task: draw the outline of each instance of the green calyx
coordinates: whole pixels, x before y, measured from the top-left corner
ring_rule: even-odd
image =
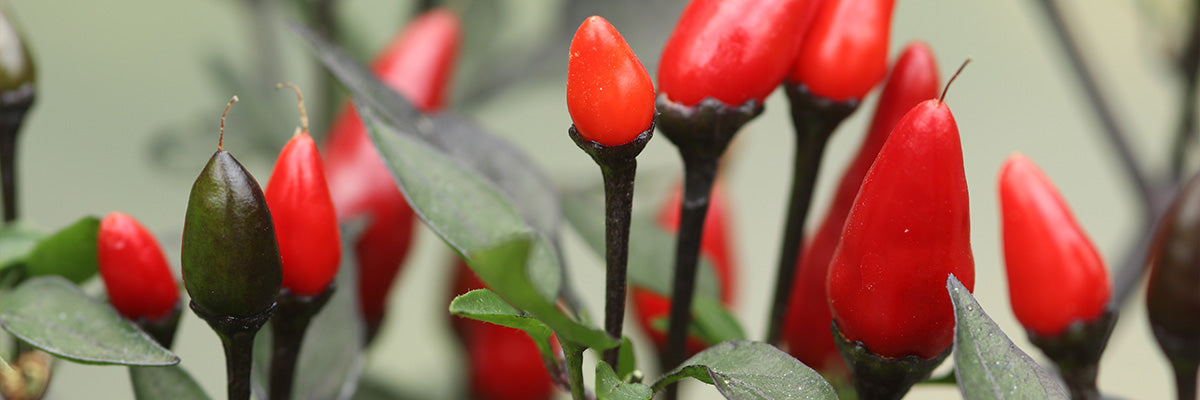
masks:
[[[186,213],[182,246],[182,273],[185,286],[196,307],[208,314],[218,316],[246,317],[260,313],[272,305],[280,288],[282,277],[281,261],[273,223],[264,195],[257,182],[233,156],[220,149],[211,158],[192,187]]]

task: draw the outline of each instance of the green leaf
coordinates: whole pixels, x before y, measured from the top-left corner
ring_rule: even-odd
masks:
[[[637,369],[636,354],[632,341],[627,337],[623,337],[620,348],[618,358],[617,375],[623,380],[628,379]]]
[[[514,308],[493,292],[486,289],[477,289],[456,297],[450,304],[449,311],[453,314],[463,317],[517,329],[524,331],[532,338],[544,358],[553,360],[554,354],[550,344],[550,339],[552,332],[548,326],[526,313]]]
[[[596,364],[596,394],[599,400],[649,400],[653,396],[653,392],[650,387],[640,383],[628,383],[621,380],[613,370],[612,367],[605,362],[602,361]]]
[[[492,248],[467,254],[466,259],[468,263],[488,286],[510,304],[531,314],[551,328],[561,340],[578,343],[597,350],[603,350],[617,346],[621,342],[608,336],[603,330],[583,325],[573,320],[561,311],[555,302],[549,301],[542,297],[534,287],[532,267],[535,263],[529,259],[536,252],[535,243],[529,236],[518,235]]]
[[[697,330],[698,335],[709,343],[717,343],[729,341],[746,340],[746,335],[736,317],[731,313],[715,298],[703,297],[696,297],[694,301],[693,310],[694,325]]]
[[[100,220],[96,217],[88,216],[61,230],[41,240],[28,254],[25,261],[27,274],[31,277],[57,275],[79,284],[93,276],[98,272],[97,255],[97,238]]]
[[[815,371],[789,355],[766,343],[746,341],[723,342],[703,351],[683,362],[681,366],[665,374],[652,387],[657,391],[669,384],[687,377],[691,377],[716,386],[722,395],[728,399],[770,399],[781,398],[838,399],[833,388]]]
[[[129,370],[135,397],[139,400],[157,400],[161,399],[184,400],[207,400],[211,399],[197,382],[181,366],[142,367],[130,366]]]
[[[955,375],[961,392],[966,399],[1068,399],[1067,393],[1056,378],[1018,348],[990,318],[958,279],[952,275],[947,278],[947,289],[954,307],[956,320],[954,348],[955,362]]]
[[[60,277],[43,277],[28,280],[11,292],[6,292],[4,301],[0,303],[0,327],[29,344],[61,358],[87,364],[110,364],[152,366],[175,365],[180,358],[161,346],[131,323],[121,317],[109,306],[86,295],[74,285]]]
[[[5,224],[0,230],[0,270],[2,270],[23,263],[30,252],[38,242],[44,235],[40,232],[22,223],[21,222]]]
[[[332,295],[325,305],[312,319],[304,336],[297,362],[296,376],[293,385],[293,399],[347,399],[352,395],[358,383],[365,365],[364,345],[365,327],[359,315],[357,268],[354,247],[367,223],[364,219],[350,222],[341,228],[342,256]],[[272,324],[267,323],[255,337],[255,348],[254,377],[257,390],[268,388],[272,341]],[[258,393],[260,398],[266,398],[262,393]]]

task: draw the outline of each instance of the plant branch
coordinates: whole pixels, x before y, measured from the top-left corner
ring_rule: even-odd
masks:
[[[1066,26],[1066,22],[1055,0],[1038,0],[1037,4],[1041,6],[1054,32],[1056,38],[1067,57],[1069,64],[1083,89],[1093,112],[1101,124],[1104,136],[1112,149],[1116,152],[1125,173],[1139,194],[1144,218],[1153,220],[1156,197],[1152,183],[1144,169],[1144,165],[1134,153],[1128,140],[1129,135],[1120,127],[1112,107],[1102,93],[1094,73],[1084,59],[1077,40]]]
[[[1200,5],[1193,3],[1189,22],[1190,26],[1186,43],[1181,56],[1178,60],[1178,71],[1183,79],[1182,96],[1180,104],[1179,125],[1174,141],[1170,169],[1170,176],[1173,182],[1183,179],[1183,171],[1188,149],[1195,142],[1196,132],[1196,112],[1200,103],[1198,99],[1197,86],[1200,69]]]

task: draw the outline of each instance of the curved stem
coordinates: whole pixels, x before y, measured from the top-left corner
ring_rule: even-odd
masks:
[[[1140,197],[1144,217],[1148,219],[1154,218],[1153,212],[1154,204],[1154,193],[1151,181],[1144,171],[1144,165],[1133,152],[1128,141],[1128,135],[1117,122],[1113,109],[1101,92],[1095,75],[1084,59],[1077,41],[1068,29],[1064,18],[1055,0],[1040,0],[1036,3],[1041,6],[1050,23],[1056,38],[1067,57],[1070,66],[1086,94],[1089,105],[1102,126],[1102,131],[1110,146],[1116,153],[1128,178],[1135,187]]]
[[[1183,53],[1178,63],[1179,71],[1184,82],[1182,96],[1180,104],[1179,127],[1176,133],[1171,159],[1170,172],[1172,181],[1180,181],[1183,177],[1183,170],[1188,149],[1194,141],[1196,136],[1196,114],[1200,101],[1198,101],[1197,86],[1200,69],[1200,4],[1193,4],[1187,40]]]
[[[626,278],[634,180],[636,173],[636,159],[631,158],[623,165],[601,165],[605,189],[606,207],[606,283],[605,330],[611,336],[618,339],[622,337],[627,284]],[[611,365],[617,365],[620,346],[604,351],[603,359]]]
[[[572,400],[586,400],[582,367],[584,348],[574,343],[565,341],[562,342],[569,380],[571,388]]]

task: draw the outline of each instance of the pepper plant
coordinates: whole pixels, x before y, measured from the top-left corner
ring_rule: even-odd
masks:
[[[1053,0],[1039,2],[1077,72],[1140,199],[1144,222],[1130,260],[1105,262],[1084,231],[1089,217],[1067,208],[1090,200],[1058,194],[1040,156],[1013,156],[998,169],[1004,258],[981,258],[972,228],[988,215],[973,204],[986,189],[968,185],[965,151],[970,151],[978,114],[957,112],[982,67],[959,69],[957,86],[938,82],[936,37],[894,51],[892,27],[906,22],[905,3],[886,0],[677,1],[654,46],[643,28],[599,5],[578,2],[545,56],[481,58],[480,23],[463,15],[501,3],[414,2],[420,12],[378,53],[369,57],[334,0],[296,1],[290,14],[251,0],[245,4],[255,30],[256,79],[231,78],[233,97],[224,109],[240,121],[212,111],[195,135],[210,157],[174,161],[189,165],[175,233],[157,237],[122,211],[44,231],[20,217],[16,136],[28,112],[41,112],[34,103],[37,52],[3,13],[0,53],[13,56],[0,65],[0,154],[5,210],[0,246],[0,397],[11,399],[51,398],[65,362],[125,366],[138,399],[202,399],[220,396],[200,382],[221,372],[188,358],[197,352],[224,354],[227,398],[405,398],[376,373],[363,375],[366,361],[393,358],[422,362],[386,347],[394,340],[433,343],[438,328],[421,337],[406,336],[412,304],[387,300],[412,287],[450,287],[435,307],[462,351],[444,396],[486,399],[607,399],[692,398],[704,392],[729,398],[901,398],[913,388],[955,384],[962,398],[1100,398],[1107,390],[1099,368],[1122,310],[1148,269],[1145,302],[1151,330],[1169,361],[1178,398],[1195,399],[1200,343],[1197,177],[1184,184],[1194,133],[1196,69],[1200,40],[1189,36],[1181,53],[1185,112],[1168,173],[1158,179],[1135,157]],[[508,81],[539,77],[544,63],[566,72],[555,85],[557,104],[520,123],[523,128],[556,124],[553,141],[503,135],[465,118],[474,104],[506,104],[521,93],[503,90]],[[299,85],[283,84],[297,91],[301,128],[289,137],[295,116],[271,111],[284,102],[257,94],[297,72],[276,63],[281,41],[295,44],[318,65],[311,132]],[[763,140],[794,150],[781,173],[757,177],[787,193],[770,201],[742,192],[726,166],[760,156],[739,143]],[[975,299],[984,268],[1005,266],[1012,309],[1038,352],[1000,328]],[[854,131],[855,110],[876,108],[861,149],[832,195],[820,191],[821,172],[840,168],[824,156],[837,131]],[[740,240],[739,209],[777,209],[774,218],[782,232],[771,242]],[[545,168],[533,152],[561,153],[601,168],[577,174]],[[174,340],[179,321],[215,330],[206,347]],[[414,231],[447,256],[437,262],[409,258]],[[399,275],[423,262],[437,268],[449,285]],[[748,266],[741,255],[779,252],[776,266]],[[829,197],[830,212],[819,225],[807,223],[811,207]],[[790,120],[794,136],[767,127],[765,119]],[[458,60],[474,61],[476,77],[462,78]],[[308,17],[275,30],[271,23],[297,15]],[[652,5],[628,3],[619,7],[650,14]],[[473,82],[451,96],[450,81]],[[579,267],[604,260],[603,274]],[[677,385],[694,379],[712,388]],[[262,188],[254,176],[271,176]]]

